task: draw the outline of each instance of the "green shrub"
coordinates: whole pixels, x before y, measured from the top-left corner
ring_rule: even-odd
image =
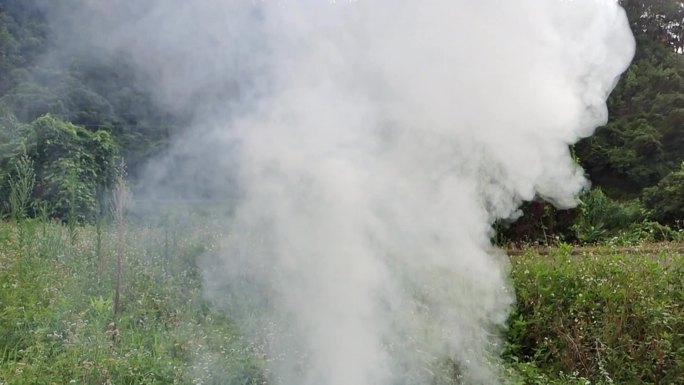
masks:
[[[12,147],[5,150],[0,159],[0,175],[5,175],[5,185],[12,183],[12,168],[25,153],[33,164],[36,181],[32,199],[46,202],[51,216],[64,220],[89,221],[95,217],[98,209],[98,193],[110,189],[115,179],[118,147],[109,133],[104,131],[91,132],[82,127],[73,125],[47,114],[14,133],[21,138],[14,138]]]
[[[644,190],[643,198],[645,206],[650,210],[650,216],[655,220],[662,223],[676,226],[681,224],[684,219],[684,161],[679,170],[671,173],[665,177],[654,187],[648,188]]]
[[[628,228],[631,224],[642,222],[645,217],[645,213],[639,201],[635,200],[623,202],[615,201],[605,195],[603,191],[599,188],[594,188],[582,197],[579,207],[579,214],[573,226],[577,239],[584,243],[596,243],[607,240],[614,236],[622,229]]]

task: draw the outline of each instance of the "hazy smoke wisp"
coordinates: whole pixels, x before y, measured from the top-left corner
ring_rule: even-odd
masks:
[[[131,0],[102,5],[84,1],[83,10],[107,15],[108,32],[90,42],[125,52],[144,70],[156,77],[158,99],[170,107],[194,111],[196,124],[178,147],[198,157],[186,173],[230,173],[239,184],[242,198],[230,223],[233,233],[221,257],[206,265],[207,295],[224,303],[230,315],[242,322],[244,329],[265,343],[273,363],[274,379],[286,385],[353,385],[426,384],[441,373],[458,373],[466,383],[496,384],[497,327],[504,325],[513,296],[506,284],[506,258],[490,244],[493,220],[514,215],[520,203],[539,195],[565,208],[573,205],[586,182],[567,147],[607,120],[605,101],[617,78],[630,62],[635,46],[624,13],[614,1],[588,0],[566,1],[369,0],[336,2],[310,0],[252,2],[237,0],[185,2],[154,1],[142,9]]]

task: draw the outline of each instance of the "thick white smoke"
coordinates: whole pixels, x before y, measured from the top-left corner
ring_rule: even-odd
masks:
[[[495,368],[499,330],[515,297],[506,284],[507,258],[490,244],[493,220],[514,215],[520,203],[539,195],[563,207],[572,206],[586,182],[567,147],[607,120],[605,99],[633,55],[634,43],[623,9],[610,0],[478,0],[368,0],[331,2],[324,0],[274,1],[219,0],[190,2],[154,1],[136,10],[133,1],[83,7],[102,10],[112,28],[97,41],[130,54],[141,67],[156,77],[161,102],[196,112],[197,130],[183,137],[178,147],[201,158],[211,143],[213,163],[231,157],[224,172],[234,173],[242,196],[230,225],[233,236],[225,241],[223,255],[206,263],[207,295],[224,303],[229,315],[242,322],[243,328],[265,344],[272,364],[273,382],[288,385],[352,385],[427,384],[441,376],[458,376],[467,384],[491,384],[499,381]],[[226,84],[234,84],[240,96],[225,97]],[[200,160],[194,170],[210,166]]]

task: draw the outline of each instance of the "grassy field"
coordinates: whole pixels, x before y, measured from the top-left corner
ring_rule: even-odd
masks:
[[[241,337],[235,325],[203,299],[197,258],[213,249],[222,235],[217,226],[202,225],[188,226],[197,229],[189,234],[168,219],[153,226],[131,225],[124,229],[113,226],[75,227],[34,221],[0,222],[0,384],[266,384],[265,356],[259,348]],[[503,373],[515,384],[684,384],[684,259],[677,245],[652,245],[625,250],[606,247],[579,249],[561,246],[540,252],[529,248],[512,257],[512,280],[519,302],[510,319]],[[121,310],[114,315],[117,255],[125,256],[122,267]]]
[[[527,380],[521,383],[545,384],[544,379],[570,377],[587,379],[576,383],[611,384],[684,384],[684,257],[681,244],[649,244],[629,248],[609,247],[572,248],[566,245],[541,252],[531,249],[512,257],[512,279],[517,295],[517,307],[509,319],[508,342],[508,359]]]
[[[118,229],[112,228],[79,227],[74,231],[63,225],[25,222],[20,225],[0,222],[0,384],[261,384],[263,373],[257,351],[239,337],[233,324],[202,300],[199,272],[195,263],[198,256],[211,248],[218,234],[208,230],[187,234],[171,226],[149,228],[137,226],[126,231],[122,277],[121,310],[115,317],[113,299],[115,285]]]

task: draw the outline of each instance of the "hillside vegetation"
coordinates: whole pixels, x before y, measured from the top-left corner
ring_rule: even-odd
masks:
[[[79,222],[93,222],[110,189],[119,158],[125,158],[129,177],[135,182],[144,164],[163,152],[190,118],[185,111],[171,111],[154,102],[148,79],[136,70],[126,57],[98,51],[97,47],[64,50],[48,16],[56,3],[38,0],[0,0],[0,209],[7,215],[10,211],[9,186],[17,177],[17,162],[27,155],[37,178],[27,209],[28,216],[38,216],[40,206],[49,217],[67,220],[70,211]],[[684,58],[682,54],[682,24],[684,13],[681,1],[623,0],[638,44],[634,63],[624,75],[609,100],[610,121],[593,136],[577,144],[573,151],[593,182],[594,190],[586,196],[579,210],[558,211],[543,202],[531,202],[524,207],[525,216],[515,224],[500,223],[501,241],[549,243],[560,239],[569,242],[593,242],[610,239],[618,234],[648,232],[653,228],[679,230],[684,224]],[[65,207],[67,190],[76,195],[72,208]],[[666,230],[656,237],[669,238]]]

